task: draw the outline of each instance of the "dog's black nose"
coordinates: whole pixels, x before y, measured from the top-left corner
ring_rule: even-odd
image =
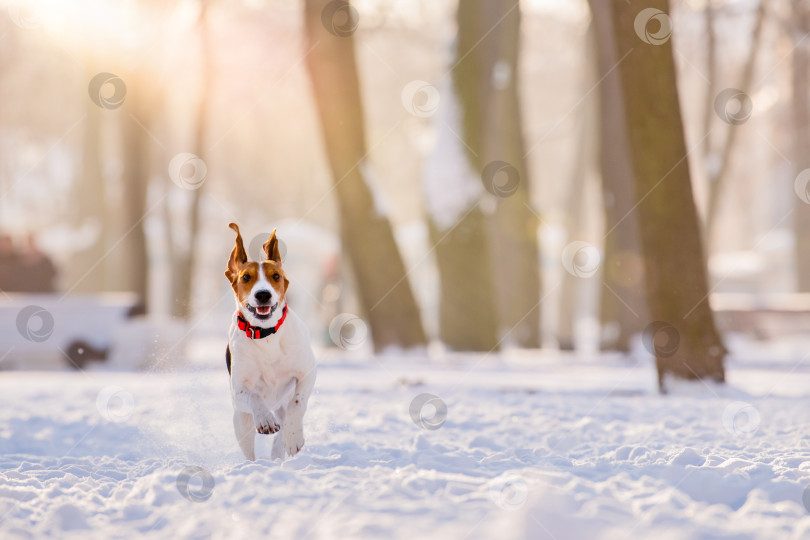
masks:
[[[262,291],[257,291],[254,295],[257,301],[264,304],[265,303],[269,302],[271,298],[271,294],[270,291],[264,290],[260,290]]]

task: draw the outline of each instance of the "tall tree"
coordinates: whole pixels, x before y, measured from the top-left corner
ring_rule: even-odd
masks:
[[[638,215],[632,211],[635,203],[634,190],[634,175],[631,161],[621,84],[617,67],[622,60],[617,53],[609,3],[598,0],[589,0],[595,34],[595,49],[597,80],[602,81],[599,85],[599,158],[605,213],[605,230],[602,286],[600,302],[600,318],[602,325],[602,348],[629,352],[631,337],[643,330],[642,318],[646,313],[643,292],[643,272]]]
[[[149,256],[144,224],[147,210],[147,191],[150,172],[149,148],[152,142],[144,127],[152,125],[153,114],[148,94],[141,91],[145,83],[139,80],[138,73],[133,73],[125,79],[128,87],[127,100],[122,110],[128,115],[121,118],[122,136],[122,157],[123,163],[122,180],[123,188],[120,218],[124,236],[119,248],[121,254],[118,275],[118,287],[135,292],[139,299],[138,313],[148,312],[149,272]]]
[[[739,125],[729,123],[725,142],[720,152],[720,156],[716,168],[708,155],[703,158],[709,165],[709,194],[706,215],[706,241],[709,248],[715,233],[723,192],[731,170],[733,152],[736,147],[740,130]],[[756,13],[750,48],[739,83],[739,89],[743,92],[749,92],[753,86],[757,53],[760,49],[763,33],[766,14],[766,0],[760,0]],[[714,110],[716,96],[709,94],[706,107]],[[708,148],[709,136],[707,131],[704,148]],[[714,7],[707,6],[707,13],[713,14]],[[709,15],[706,22],[711,24],[713,16]],[[714,63],[714,51],[710,56],[710,61]],[[710,51],[715,47],[710,41]],[[711,39],[714,30],[708,34]],[[714,88],[710,84],[710,91]],[[717,72],[716,68],[710,71]]]
[[[703,133],[710,134],[713,120],[716,120],[715,116],[714,103],[717,93],[718,66],[717,55],[718,41],[717,43],[716,14],[717,10],[713,0],[707,0],[704,7],[704,21],[706,33],[706,52],[707,56],[705,69],[707,81],[706,96],[703,121]],[[702,151],[704,164],[707,168],[711,167],[712,140],[709,134],[704,138]]]
[[[155,82],[158,76],[153,69],[162,50],[149,45],[164,38],[164,27],[158,24],[152,24],[138,32],[138,48],[134,55],[115,55],[115,73],[121,77],[107,78],[107,84],[112,84],[114,91],[113,97],[105,102],[104,108],[116,108],[121,135],[122,189],[120,209],[117,213],[121,229],[121,239],[115,253],[118,267],[110,276],[114,289],[133,291],[138,295],[139,304],[132,313],[146,313],[152,308],[149,304],[150,282],[150,252],[145,227],[151,208],[147,206],[150,180],[154,172],[154,162],[158,154],[153,134],[161,100],[164,95],[163,88]],[[135,21],[162,20],[164,4],[151,0],[140,3],[142,11]]]
[[[375,204],[370,188],[372,180],[367,155],[364,117],[354,51],[353,28],[345,26],[355,21],[356,14],[348,3],[337,0],[305,0],[305,24],[309,41],[309,50],[306,60],[322,130],[325,147],[333,178],[341,218],[340,227],[343,246],[347,250],[355,276],[360,304],[369,323],[376,351],[391,345],[408,347],[422,345],[426,342],[418,308],[405,272],[405,268],[394,239],[390,223]],[[342,24],[330,16],[347,17]]]
[[[506,340],[522,347],[540,347],[540,290],[539,251],[537,233],[539,221],[531,207],[531,184],[526,163],[519,89],[519,59],[521,28],[521,13],[518,0],[468,0],[459,5],[460,23],[466,18],[473,24],[459,31],[459,51],[468,55],[454,71],[460,75],[464,74],[465,62],[470,62],[470,71],[476,71],[478,96],[462,92],[462,102],[465,107],[465,135],[474,151],[476,141],[480,141],[480,160],[473,154],[469,156],[475,161],[489,190],[498,197],[493,219],[492,248],[497,276],[495,281],[501,324],[507,330]],[[473,19],[465,10],[480,12],[480,16]]]
[[[707,270],[702,246],[698,216],[693,196],[677,88],[677,81],[671,41],[660,37],[668,19],[669,4],[667,0],[646,0],[639,3],[611,2],[617,53],[625,59],[619,67],[623,91],[632,165],[634,171],[636,198],[645,268],[647,299],[651,317],[657,320],[652,330],[666,324],[669,347],[655,348],[660,389],[665,392],[665,375],[669,374],[684,378],[711,378],[717,381],[724,381],[723,361],[725,350],[715,326],[708,300]],[[645,22],[657,26],[652,40],[644,26]],[[646,17],[652,12],[657,20],[650,22]],[[645,7],[654,11],[640,13]]]
[[[567,242],[582,240],[586,234],[587,196],[587,184],[597,166],[598,157],[597,124],[594,119],[597,115],[597,109],[593,99],[586,99],[576,114],[575,122],[577,131],[578,151],[574,160],[568,187],[567,199],[565,209],[565,227],[567,231]],[[559,350],[572,350],[576,348],[575,324],[581,314],[583,306],[582,297],[587,294],[583,277],[570,273],[566,270],[562,276],[557,327],[556,332]],[[582,93],[594,86],[596,82],[591,73],[586,73]],[[592,39],[592,23],[587,34]]]
[[[188,318],[191,313],[191,305],[194,269],[194,258],[199,252],[197,244],[200,226],[200,204],[204,183],[189,192],[190,202],[188,223],[189,241],[183,250],[176,246],[171,251],[177,259],[172,266],[178,270],[172,274],[172,286],[173,292],[172,315],[182,318]],[[195,118],[196,126],[194,139],[195,155],[204,161],[206,155],[207,115],[213,76],[211,40],[207,23],[209,4],[209,0],[200,0],[199,4],[198,31],[200,39],[200,75],[199,94]]]
[[[104,256],[108,226],[107,219],[106,188],[103,170],[104,166],[101,147],[104,110],[99,107],[91,100],[86,99],[87,114],[83,125],[84,129],[81,171],[76,186],[76,206],[72,221],[74,226],[80,227],[89,225],[97,227],[98,235],[94,242],[85,249],[74,254],[70,264],[66,266],[67,276],[65,280],[73,292],[99,292],[105,290],[105,265],[99,262]]]
[[[793,52],[793,94],[792,99],[793,119],[795,175],[810,167],[810,104],[808,100],[810,96],[810,36],[810,2],[806,0],[793,0],[792,34],[795,45]],[[810,205],[796,197],[794,225],[797,284],[799,292],[810,292]]]
[[[465,0],[458,3],[457,32],[450,69],[441,86],[441,103],[436,124],[438,133],[437,146],[425,164],[424,180],[430,226],[440,277],[440,339],[453,350],[490,351],[499,348],[500,322],[508,327],[506,339],[522,345],[535,346],[539,344],[538,275],[530,278],[523,298],[516,300],[515,288],[525,281],[533,259],[537,258],[536,225],[532,216],[527,219],[528,189],[518,114],[518,100],[516,83],[519,13],[516,2]],[[487,197],[494,211],[491,219],[481,209],[482,196]],[[532,221],[534,241],[526,241]],[[496,268],[499,273],[498,280],[494,279]],[[516,35],[506,36],[511,29]]]

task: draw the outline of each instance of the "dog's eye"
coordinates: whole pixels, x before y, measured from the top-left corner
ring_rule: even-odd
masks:
[[[277,273],[276,272],[273,276],[273,278],[276,282],[277,281],[280,279],[280,275]]]
[[[248,275],[247,273],[243,275],[242,278],[243,281],[246,282],[250,281],[251,277],[249,273]]]

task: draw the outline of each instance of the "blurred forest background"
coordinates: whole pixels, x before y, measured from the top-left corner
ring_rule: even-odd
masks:
[[[807,325],[810,289],[809,174],[810,2],[803,0],[686,0],[682,1],[514,0],[187,0],[172,2],[109,0],[4,2],[9,16],[0,19],[0,221],[4,292],[34,292],[53,275],[52,292],[62,296],[132,290],[138,296],[136,312],[191,332],[220,332],[234,309],[224,270],[233,239],[227,222],[238,221],[254,259],[273,227],[285,245],[291,304],[324,343],[338,314],[355,313],[366,322],[376,351],[440,341],[450,350],[489,352],[512,347],[629,351],[640,335],[658,359],[659,370],[723,380],[721,332],[748,332],[766,338]],[[55,269],[38,276],[47,259]]]

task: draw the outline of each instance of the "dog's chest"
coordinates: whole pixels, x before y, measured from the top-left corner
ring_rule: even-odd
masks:
[[[232,360],[232,377],[238,380],[241,386],[252,388],[262,394],[266,398],[271,398],[288,383],[290,379],[298,374],[299,370],[295,361],[295,356],[289,351],[281,333],[262,339],[255,339],[247,338],[242,331],[237,331],[232,333],[230,341]]]

